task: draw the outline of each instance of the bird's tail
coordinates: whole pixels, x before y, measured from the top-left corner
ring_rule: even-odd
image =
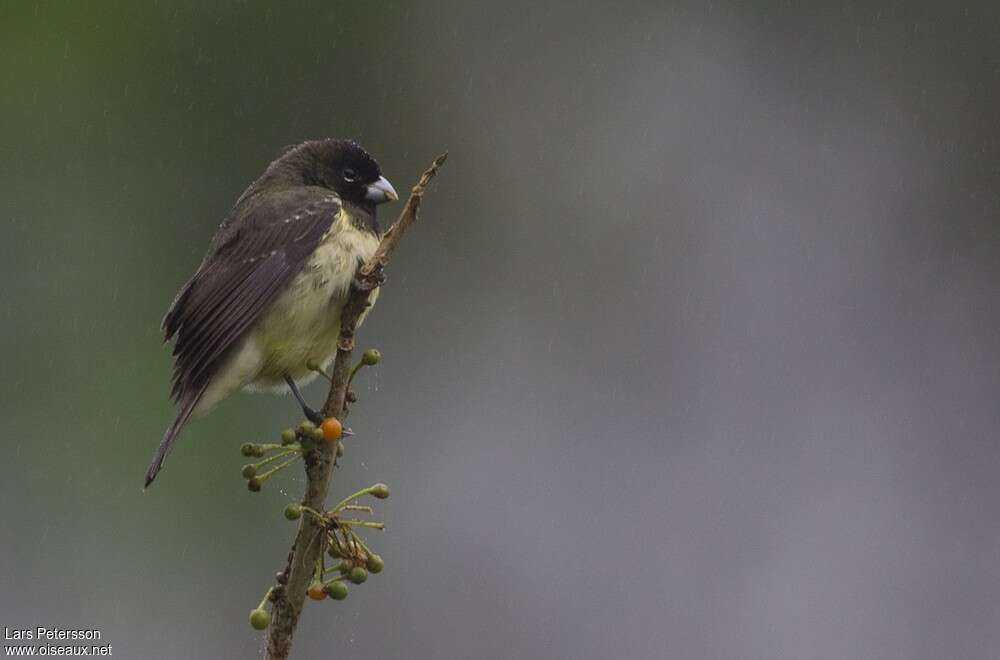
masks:
[[[190,417],[204,390],[204,387],[199,390],[188,393],[179,401],[176,416],[166,431],[154,455],[153,459],[146,472],[144,489],[149,487],[159,472],[178,435]]]

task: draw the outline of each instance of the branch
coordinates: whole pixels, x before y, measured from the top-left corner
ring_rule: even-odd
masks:
[[[416,221],[423,196],[428,185],[446,160],[447,152],[435,159],[414,187],[398,219],[384,234],[373,256],[358,269],[356,277],[361,286],[352,287],[341,313],[338,347],[331,376],[331,386],[322,412],[325,417],[335,417],[343,422],[346,416],[345,402],[348,388],[355,331],[360,317],[368,306],[371,290],[380,285],[384,278],[383,271],[406,229]],[[292,640],[318,558],[324,546],[318,540],[323,530],[314,516],[304,514],[285,569],[278,577],[279,587],[272,591],[273,611],[267,639],[267,660],[284,660],[288,658]],[[317,511],[323,511],[330,484],[336,443],[322,442],[305,456],[307,483],[302,505]]]

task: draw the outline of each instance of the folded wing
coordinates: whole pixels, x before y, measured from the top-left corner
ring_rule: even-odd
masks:
[[[179,402],[186,393],[199,390],[211,380],[233,348],[268,305],[302,268],[312,253],[328,233],[341,206],[339,199],[327,191],[307,196],[298,191],[282,196],[272,195],[266,204],[253,207],[242,216],[221,229],[212,249],[199,270],[177,297],[163,321],[165,340],[176,338],[173,350],[175,358],[172,397]]]

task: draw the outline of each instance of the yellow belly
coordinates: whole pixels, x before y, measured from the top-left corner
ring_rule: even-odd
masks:
[[[303,269],[265,312],[250,337],[260,354],[261,366],[251,385],[258,387],[283,386],[286,373],[298,381],[310,380],[314,374],[305,367],[308,360],[315,360],[325,366],[335,355],[340,326],[340,314],[359,260],[364,261],[371,257],[378,245],[378,237],[354,228],[345,212],[341,211],[331,231],[313,254]],[[370,297],[373,305],[379,292],[375,289]]]

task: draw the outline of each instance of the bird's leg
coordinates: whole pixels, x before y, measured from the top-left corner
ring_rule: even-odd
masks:
[[[323,416],[319,413],[307,405],[293,378],[286,374],[284,378],[292,393],[301,407],[306,418],[315,425],[320,425],[323,421]]]
[[[352,287],[356,290],[364,292],[368,292],[384,284],[386,280],[384,273],[380,270],[377,270],[375,276],[375,281],[374,282],[365,281],[358,278],[356,274],[352,279]],[[365,264],[364,260],[358,259],[358,270]]]

